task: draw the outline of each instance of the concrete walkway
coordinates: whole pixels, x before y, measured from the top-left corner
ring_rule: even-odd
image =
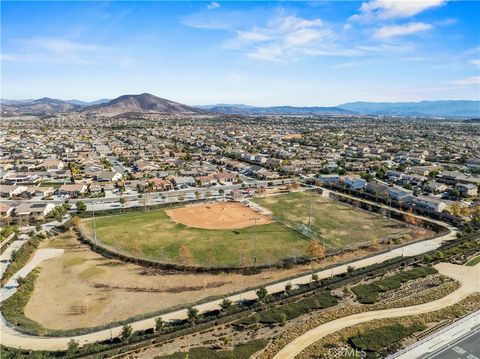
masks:
[[[0,289],[0,303],[7,299],[14,294],[19,286],[18,279],[20,278],[24,278],[43,261],[52,258],[56,257],[64,253],[64,249],[40,249],[34,254],[33,258],[6,283],[5,286]]]
[[[356,314],[334,320],[321,325],[305,333],[291,342],[275,355],[273,359],[287,359],[294,358],[305,349],[320,339],[347,327],[374,320],[390,318],[395,318],[426,313],[444,308],[452,305],[460,301],[470,295],[476,292],[480,292],[480,264],[472,267],[462,266],[446,263],[440,263],[434,267],[442,274],[450,277],[460,282],[461,284],[460,288],[446,296],[435,301],[415,306],[366,312]]]

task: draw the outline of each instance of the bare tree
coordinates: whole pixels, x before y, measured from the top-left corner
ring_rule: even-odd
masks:
[[[193,256],[190,250],[186,245],[182,244],[179,249],[179,255],[185,267],[191,265],[193,257]]]

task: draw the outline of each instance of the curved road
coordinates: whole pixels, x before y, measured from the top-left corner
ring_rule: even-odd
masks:
[[[445,308],[458,302],[470,295],[476,292],[480,292],[480,263],[472,267],[462,266],[446,263],[441,263],[435,266],[439,271],[442,274],[453,278],[461,283],[461,287],[455,291],[444,297],[435,301],[415,306],[366,312],[356,314],[334,320],[321,325],[305,333],[291,342],[275,355],[273,359],[289,359],[294,358],[305,349],[320,339],[339,330],[362,323],[374,320],[390,318],[395,318],[426,313]]]
[[[64,350],[68,347],[68,343],[71,339],[75,339],[82,345],[99,341],[106,340],[119,335],[123,326],[117,326],[110,329],[101,330],[88,334],[69,337],[43,337],[23,334],[11,328],[2,316],[0,316],[0,335],[2,345],[11,347],[35,350]],[[356,268],[360,268],[374,264],[383,262],[389,259],[400,256],[411,256],[421,254],[435,249],[440,246],[442,241],[449,240],[456,238],[456,229],[449,226],[450,232],[442,236],[421,242],[415,243],[383,253],[329,269],[316,272],[320,279],[347,272],[348,265]],[[312,273],[295,278],[283,281],[266,287],[269,293],[284,291],[286,284],[296,285],[310,282]],[[130,324],[134,331],[148,329],[154,327],[155,317],[137,321]],[[182,309],[165,314],[161,316],[165,321],[177,319],[183,319],[187,318],[187,309]],[[256,299],[256,294],[254,290],[250,290],[245,292],[227,297],[227,298],[233,302],[246,299]],[[220,299],[195,306],[201,312],[208,311],[220,308],[221,299]]]

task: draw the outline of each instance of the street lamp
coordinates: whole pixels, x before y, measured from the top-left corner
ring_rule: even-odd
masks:
[[[309,214],[308,225],[309,229],[311,229],[311,225],[312,209],[313,192],[313,187],[312,190],[310,194],[309,203]]]
[[[96,224],[95,215],[95,206],[96,202],[92,202],[93,221],[94,229],[94,242],[96,245],[97,241]]]
[[[257,217],[253,217],[249,219],[252,220],[253,220],[255,224],[254,225],[254,231],[253,250],[253,263],[255,269],[256,267],[256,250],[257,232],[257,221],[261,219],[262,218]]]

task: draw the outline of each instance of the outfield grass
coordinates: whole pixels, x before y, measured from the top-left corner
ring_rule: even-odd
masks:
[[[210,266],[248,266],[252,264],[253,250],[254,227],[230,230],[223,229],[219,230],[192,228],[175,222],[162,210],[130,213],[105,217],[96,218],[97,237],[99,241],[122,252],[153,260],[172,263],[185,264],[178,252],[184,244],[192,254],[192,264]],[[283,225],[275,223],[257,226],[257,264],[263,264],[274,263],[284,258],[305,255],[308,244],[308,239]],[[81,225],[83,229],[92,234],[93,230],[93,221],[89,219],[84,219]]]
[[[305,192],[294,192],[286,194],[259,198],[254,198],[254,202],[271,211],[274,217],[284,223],[295,228],[300,224],[308,225],[310,198],[312,198],[312,219],[311,226],[312,230],[319,234],[325,244],[331,248],[342,248],[348,245],[376,241],[388,236],[405,233],[409,233],[409,229],[400,222],[391,220],[359,209],[330,200],[318,194],[311,195]]]

